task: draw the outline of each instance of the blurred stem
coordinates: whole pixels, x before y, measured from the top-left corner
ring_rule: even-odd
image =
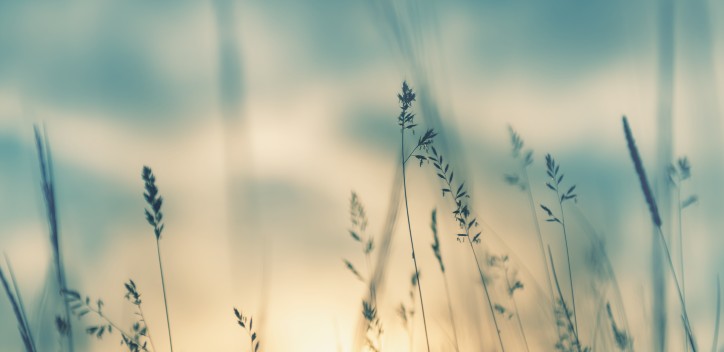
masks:
[[[550,272],[548,263],[546,259],[545,249],[545,245],[542,237],[542,233],[538,219],[536,211],[535,202],[532,193],[531,185],[527,171],[527,167],[523,165],[522,169],[522,173],[525,179],[531,214],[535,227],[538,238],[539,244],[541,251],[542,256],[542,260],[544,264],[546,276],[546,280],[551,300],[554,300],[554,297],[552,285]]]
[[[401,147],[402,167],[403,189],[409,236],[411,244],[412,257],[415,269],[415,273],[418,285],[417,285],[420,298],[421,308],[425,332],[425,336],[427,345],[427,351],[430,352],[430,348],[429,339],[426,322],[426,318],[421,286],[422,285],[419,279],[419,273],[414,246],[414,244],[411,227],[406,182],[406,167],[404,145],[404,138],[406,126],[403,123],[401,130]]]

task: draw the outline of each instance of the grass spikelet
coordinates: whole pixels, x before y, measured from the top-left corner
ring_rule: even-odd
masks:
[[[250,352],[258,352],[260,345],[260,339],[254,329],[253,322],[253,317],[249,316],[246,316],[242,313],[236,308],[233,308],[234,314],[237,320],[238,325],[248,334],[250,343]]]

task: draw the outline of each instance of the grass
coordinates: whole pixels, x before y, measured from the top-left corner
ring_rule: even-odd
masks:
[[[142,172],[142,178],[144,182],[144,186],[145,190],[144,197],[150,209],[145,209],[145,215],[148,222],[153,228],[156,242],[157,255],[161,279],[166,317],[169,344],[171,352],[173,352],[173,346],[168,306],[164,273],[162,263],[160,247],[160,241],[162,233],[164,229],[163,214],[161,210],[163,199],[159,194],[155,183],[156,179],[150,167],[144,166]]]
[[[576,185],[572,185],[566,190],[561,188],[563,183],[564,175],[560,170],[560,167],[549,153],[545,156],[546,162],[546,173],[550,180],[546,182],[546,187],[550,190],[555,193],[557,202],[559,206],[560,218],[550,208],[543,204],[539,204],[547,216],[546,222],[558,223],[562,228],[567,260],[569,281],[573,319],[575,330],[578,331],[578,321],[576,312],[575,293],[569,248],[569,244],[564,209],[564,203],[571,200],[575,200],[577,196],[575,193]],[[564,299],[561,295],[560,299]]]
[[[431,144],[434,137],[434,131],[428,130],[419,140],[417,144],[409,154],[406,153],[405,138],[405,134],[413,130],[417,125],[414,119],[415,115],[409,111],[416,98],[415,93],[409,87],[406,82],[403,81],[402,90],[398,97],[401,107],[401,111],[398,117],[398,125],[400,126],[401,156],[401,162],[404,200],[412,258],[414,266],[421,308],[427,348],[428,352],[430,352],[430,346],[426,315],[422,289],[422,284],[419,280],[419,272],[413,237],[411,221],[409,211],[409,205],[407,187],[406,166],[410,157],[418,149],[426,149]]]
[[[22,303],[22,297],[16,282],[12,278],[12,286],[9,282],[2,268],[0,268],[0,282],[4,289],[6,296],[10,302],[14,314],[18,325],[18,329],[26,352],[36,352],[37,350],[26,312],[23,304]],[[7,261],[8,270],[13,278],[12,271],[9,265],[9,261]]]
[[[68,289],[61,246],[58,223],[58,217],[51,150],[46,133],[41,131],[38,126],[34,126],[34,132],[41,176],[41,188],[45,206],[51,247],[53,255],[53,261],[58,289],[58,295],[62,298],[62,293]],[[63,314],[55,318],[61,321],[57,326],[64,326],[64,333],[59,334],[65,339],[67,351],[75,351],[73,336],[72,324],[70,318],[71,314],[69,304],[66,302],[63,307]]]
[[[446,273],[441,250],[441,245],[438,234],[437,219],[437,211],[435,208],[431,214],[431,230],[433,234],[433,242],[431,246],[434,254],[438,262],[443,278],[447,304],[450,323],[453,333],[455,351],[459,352],[460,351],[458,334],[453,310],[448,279]]]
[[[506,175],[505,180],[526,193],[529,209],[521,208],[521,218],[533,220],[535,233],[526,238],[535,243],[544,259],[531,258],[529,264],[544,265],[545,277],[525,277],[520,274],[526,263],[506,254],[494,256],[488,232],[484,236],[479,217],[473,210],[472,196],[463,176],[455,173],[453,161],[441,153],[436,132],[431,128],[411,139],[418,126],[412,107],[417,97],[408,84],[404,82],[399,95],[400,161],[396,178],[397,186],[392,190],[390,212],[380,235],[370,230],[366,207],[357,193],[352,192],[349,201],[350,225],[346,232],[359,251],[356,256],[343,259],[344,267],[366,288],[355,315],[364,322],[364,344],[358,350],[380,352],[393,350],[388,344],[398,326],[385,321],[396,312],[407,335],[409,350],[446,351],[484,350],[484,342],[475,348],[464,344],[485,330],[490,322],[495,329],[495,350],[536,350],[570,352],[609,350],[632,351],[646,349],[637,341],[645,341],[647,336],[633,336],[628,325],[621,292],[603,240],[573,201],[577,200],[576,187],[565,179],[559,163],[549,153],[545,158],[546,183],[530,182],[528,170],[536,167],[532,149],[524,149],[524,142],[515,130],[509,128],[516,173]],[[130,323],[121,323],[109,314],[102,299],[94,299],[68,287],[59,228],[52,160],[47,136],[36,126],[35,137],[41,173],[41,187],[50,237],[52,278],[63,299],[53,312],[61,350],[76,351],[82,349],[74,344],[71,317],[75,316],[86,335],[99,339],[114,335],[129,352],[160,352],[147,321],[139,283],[130,279],[123,283],[124,297],[133,317]],[[684,235],[683,211],[699,199],[694,195],[686,196],[683,187],[691,181],[691,166],[687,158],[678,159],[671,167],[670,177],[677,191],[678,251],[673,254],[661,227],[665,220],[661,216],[630,126],[625,116],[622,120],[625,139],[634,170],[678,295],[687,350],[697,352],[698,345],[687,308],[684,247],[691,240]],[[439,218],[437,209],[432,211],[430,221],[432,258],[418,257],[415,246],[414,220],[409,211],[413,202],[423,202],[423,190],[415,190],[407,183],[410,160],[431,166],[441,187],[434,192],[451,202],[450,217]],[[164,230],[163,201],[152,168],[143,166],[141,176],[144,185],[145,219],[153,229],[162,290],[169,351],[174,349],[167,289],[161,252],[161,241]],[[34,322],[28,314],[19,286],[7,257],[5,268],[0,268],[0,284],[13,312],[22,345],[26,352],[38,352],[42,337],[34,328],[43,322]],[[397,284],[393,290],[381,290],[383,274],[390,269],[385,256],[400,254],[392,251],[391,238],[400,204],[404,204],[407,236],[410,242],[413,269],[411,274],[392,278]],[[556,258],[550,244],[546,242],[539,224],[534,190],[535,186],[547,188],[559,207],[538,203],[546,222],[560,224],[565,254]],[[261,343],[261,334],[267,341],[286,337],[283,332],[258,334],[259,324],[251,316],[232,306],[236,323],[244,331],[242,350],[258,352],[269,347]],[[483,288],[483,302],[487,309],[484,322],[472,323],[479,313],[473,305],[456,311],[451,291],[479,290],[478,282]],[[590,272],[585,275],[573,272],[576,265],[575,247],[569,246],[570,236],[588,233],[591,245]],[[444,258],[442,248],[449,243],[469,248],[476,269],[467,267],[460,272]],[[532,329],[536,322],[525,320],[532,315],[519,300],[523,295],[545,305],[551,304],[554,320]],[[429,264],[440,269],[441,279],[439,291],[422,289],[421,274]],[[715,313],[711,350],[716,352],[719,346],[721,287],[717,276]],[[425,347],[415,341],[415,333],[421,319],[425,335]],[[549,345],[538,345],[542,336],[555,331],[557,340]],[[583,284],[602,282],[602,286],[587,296]],[[445,221],[455,225],[455,232],[445,234]],[[448,335],[447,341],[434,344],[436,335]],[[565,258],[567,274],[555,268]],[[548,289],[530,292],[540,283]],[[464,281],[471,272],[474,285]],[[397,299],[397,292],[405,296],[401,303]],[[582,225],[583,231],[575,231],[575,224]],[[594,315],[584,309],[592,305]],[[435,281],[425,274],[427,284]],[[589,341],[586,328],[592,328]],[[178,350],[189,350],[180,344]],[[599,346],[598,337],[605,341]]]
[[[665,254],[668,262],[671,275],[675,284],[682,310],[684,330],[691,349],[696,352],[697,346],[691,326],[681,285],[677,276],[673,261],[672,256],[662,230],[662,221],[660,217],[657,204],[650,186],[631,130],[625,115],[622,119],[624,132],[626,139],[629,152],[646,202],[649,208],[652,222],[656,229]]]
[[[457,235],[457,240],[461,242],[467,242],[470,249],[477,268],[480,280],[484,289],[485,297],[495,328],[501,350],[505,352],[505,346],[501,334],[501,330],[497,320],[494,305],[490,293],[487,280],[481,267],[480,261],[473,245],[480,242],[481,231],[477,231],[479,225],[476,217],[472,216],[472,209],[468,202],[469,196],[464,182],[459,182],[455,188],[454,171],[450,168],[450,164],[446,162],[444,156],[438,152],[434,146],[431,146],[427,155],[417,155],[421,166],[425,161],[433,164],[438,179],[443,183],[441,190],[443,199],[448,193],[453,199],[456,208],[452,211],[453,218],[461,231]]]

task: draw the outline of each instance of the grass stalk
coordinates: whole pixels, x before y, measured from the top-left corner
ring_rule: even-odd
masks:
[[[151,210],[145,209],[146,218],[149,224],[153,227],[156,241],[157,256],[161,279],[165,310],[170,350],[173,352],[172,336],[170,322],[166,288],[160,248],[160,238],[164,228],[163,219],[163,214],[161,210],[163,199],[159,194],[158,189],[155,183],[155,177],[150,167],[144,166],[142,172],[142,178],[144,182],[145,190],[144,197]]]
[[[720,279],[717,275],[717,297],[716,314],[714,330],[712,346],[712,352],[716,352],[718,344],[718,337],[720,328],[721,308],[721,288]]]
[[[168,334],[170,349],[172,352],[173,350],[170,321],[168,306],[166,288],[165,281],[165,277],[163,269],[161,256],[159,239],[157,238],[156,242],[157,254],[158,261],[161,278],[162,288],[167,325]]]
[[[473,244],[474,240],[470,239],[469,232],[466,237],[474,258],[479,275],[482,282],[485,294],[491,315],[493,320],[497,335],[499,343],[503,352],[505,351],[505,349],[501,334],[501,331],[498,324],[493,305],[486,280],[483,273],[476,253]]]
[[[562,202],[559,202],[559,205],[561,213],[561,219],[564,237],[564,241],[565,245],[567,261],[570,287],[571,292],[572,306],[574,323],[576,331],[578,331],[578,321],[576,311],[575,295],[571,264],[567,234],[567,230],[565,220],[565,214],[563,210]]]
[[[548,293],[552,301],[556,295],[554,295],[552,281],[546,253],[545,245],[536,209],[535,202],[528,173],[528,167],[533,164],[533,149],[523,150],[524,142],[520,135],[514,130],[512,126],[508,126],[509,133],[511,138],[512,148],[512,155],[515,160],[520,162],[520,177],[517,175],[506,175],[506,181],[512,185],[516,185],[525,191],[527,195],[531,217],[538,238],[538,242],[541,253],[541,259],[544,264]]]
[[[438,177],[443,183],[442,194],[444,198],[447,192],[453,197],[456,207],[452,213],[462,232],[456,235],[459,241],[467,241],[469,243],[484,290],[489,309],[493,320],[501,350],[504,352],[505,349],[491,297],[488,290],[487,281],[483,273],[477,254],[472,243],[480,241],[481,232],[477,232],[473,237],[470,232],[473,228],[477,229],[478,223],[477,218],[471,218],[471,211],[467,201],[469,195],[465,187],[464,181],[460,183],[457,188],[453,187],[454,175],[454,171],[450,169],[450,165],[444,161],[443,155],[438,153],[434,146],[429,145],[429,148],[423,148],[432,152],[425,155],[415,155],[421,165],[425,162],[432,162]],[[423,141],[424,137],[419,140]]]
[[[10,302],[18,324],[18,327],[26,352],[36,352],[37,350],[35,344],[22,301],[17,284],[13,278],[13,285],[12,289],[1,267],[0,269],[0,281]],[[14,277],[8,261],[8,270],[11,277]]]
[[[545,245],[542,234],[537,214],[535,208],[535,203],[527,170],[527,167],[523,167],[522,172],[525,182],[531,215],[532,220],[534,224],[537,235],[545,270],[546,278],[547,285],[551,299],[553,300],[553,291],[551,279],[551,275],[547,260],[546,261]]]
[[[559,281],[557,275],[550,246],[548,246],[548,253],[553,276],[557,292],[559,297],[559,301],[561,306],[568,325],[567,328],[574,338],[573,344],[577,351],[581,352],[582,350],[580,341],[578,331],[575,327],[573,322],[571,319],[571,314],[570,310],[567,305],[563,296]]]
[[[693,335],[681,285],[676,273],[670,250],[662,230],[662,222],[659,213],[658,208],[647,178],[640,155],[636,146],[634,138],[625,115],[622,119],[624,132],[627,142],[628,149],[633,163],[646,201],[649,208],[653,225],[658,236],[665,253],[669,268],[675,284],[678,296],[682,309],[684,329],[690,346],[693,352],[697,351],[695,339]]]
[[[516,288],[511,285],[508,274],[507,257],[503,264],[504,265],[504,269],[506,285],[508,293],[511,297],[513,303],[514,309],[514,313],[516,317],[518,327],[521,334],[525,343],[526,351],[530,351],[527,338],[525,331],[519,311],[517,303],[517,299],[515,297],[514,293]]]
[[[428,352],[430,351],[429,343],[429,339],[426,321],[426,316],[422,291],[422,285],[419,279],[419,270],[416,258],[413,235],[412,234],[411,224],[409,212],[409,205],[407,192],[405,163],[403,162],[402,168],[403,188],[404,200],[407,220],[408,230],[411,246],[412,257],[416,275],[418,278],[418,284],[417,286],[420,297],[420,302],[427,347]],[[401,134],[402,157],[404,157],[404,136],[405,132],[403,127]]]
[[[43,130],[42,134],[39,126],[34,126],[34,133],[41,174],[41,186],[46,210],[51,246],[53,252],[53,256],[56,278],[59,289],[58,293],[62,300],[62,294],[67,288],[67,281],[63,263],[62,252],[60,246],[57,212],[55,197],[53,166],[51,152],[47,136]],[[69,352],[75,352],[73,337],[72,328],[70,317],[71,315],[71,310],[67,302],[63,299],[64,305],[64,319],[68,329],[65,337],[67,346]]]
[[[402,91],[398,96],[401,106],[401,112],[398,119],[400,127],[401,137],[401,148],[403,191],[405,208],[413,262],[415,271],[418,281],[417,287],[419,295],[426,341],[427,351],[430,352],[429,336],[427,326],[426,315],[422,290],[422,284],[419,280],[419,270],[416,258],[413,235],[411,227],[411,222],[409,212],[409,205],[406,180],[406,162],[409,158],[405,152],[405,134],[408,129],[412,130],[416,126],[414,122],[414,114],[407,112],[415,98],[415,93],[408,86],[406,82],[403,82]],[[410,155],[422,145],[419,143],[413,150]]]
[[[577,195],[574,193],[576,186],[571,186],[566,192],[560,192],[564,175],[560,170],[560,166],[550,154],[545,156],[546,162],[547,174],[550,179],[545,185],[556,194],[556,200],[559,205],[560,217],[556,216],[550,208],[542,204],[541,207],[548,215],[547,222],[556,222],[561,225],[563,234],[566,254],[570,289],[573,315],[574,327],[578,332],[578,324],[576,310],[574,284],[572,276],[572,272],[566,222],[565,221],[565,214],[563,205],[567,200],[576,199]]]
[[[450,293],[448,280],[442,256],[438,234],[437,225],[437,213],[435,208],[431,215],[431,229],[433,233],[433,243],[431,246],[440,266],[441,271],[443,278],[449,316],[453,332],[455,351],[460,352],[458,336],[455,320],[452,307],[452,301]]]

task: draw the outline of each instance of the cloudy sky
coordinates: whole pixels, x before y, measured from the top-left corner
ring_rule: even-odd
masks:
[[[53,151],[62,246],[71,287],[105,300],[109,314],[125,324],[132,320],[132,309],[123,298],[123,282],[133,277],[143,293],[150,326],[160,351],[166,351],[163,305],[152,231],[143,218],[141,167],[152,166],[165,201],[166,230],[161,242],[175,346],[180,351],[245,349],[244,334],[235,324],[232,306],[256,315],[266,351],[350,351],[365,289],[344,267],[342,257],[363,264],[363,256],[348,234],[350,191],[357,191],[367,208],[372,234],[382,236],[390,195],[400,186],[397,92],[405,79],[418,91],[418,122],[440,130],[440,143],[470,187],[485,236],[480,252],[510,255],[526,286],[520,300],[523,319],[534,327],[551,314],[536,305],[536,298],[545,294],[542,263],[526,195],[505,183],[502,175],[515,171],[507,125],[513,126],[536,153],[530,172],[536,202],[554,202],[544,184],[544,154],[553,154],[580,196],[569,208],[577,290],[594,295],[595,283],[585,266],[593,232],[603,240],[621,286],[622,304],[638,351],[651,349],[651,230],[621,129],[621,115],[628,115],[647,167],[654,170],[657,151],[657,108],[660,104],[662,15],[657,1],[446,1],[381,0],[164,1],[71,0],[67,1],[0,1],[0,250],[8,256],[39,336],[50,349],[58,340],[43,322],[53,315],[56,303],[43,301],[51,260],[32,125],[44,125]],[[687,291],[694,328],[704,347],[711,343],[717,274],[724,268],[720,213],[724,208],[722,123],[717,96],[722,80],[723,4],[699,0],[674,3],[672,74],[673,157],[688,156],[694,174],[681,191],[699,196],[699,201],[684,212]],[[448,217],[451,204],[439,197],[438,184],[429,168],[409,168],[410,213],[431,314],[431,343],[436,349],[450,347],[445,296],[430,244],[429,215],[433,208]],[[493,350],[495,346],[470,254],[454,240],[455,225],[449,217],[440,221],[443,251],[448,256],[454,309],[458,312],[463,348]],[[400,216],[393,232],[385,288],[380,305],[388,350],[405,350],[409,340],[394,310],[406,298],[412,266],[407,233]],[[0,302],[0,340],[10,350],[22,349],[10,306],[3,297]],[[77,325],[76,338],[86,350],[114,350],[116,338],[86,339],[81,328]],[[554,251],[563,250],[559,229],[541,221],[541,230]],[[670,296],[671,344],[681,341],[677,302]],[[547,351],[555,333],[531,327],[531,340]],[[415,346],[420,350],[424,343],[419,313],[415,322]],[[593,299],[580,308],[592,318],[599,312]],[[513,322],[504,329],[511,344],[518,340]],[[597,332],[595,319],[583,323],[585,331]],[[592,344],[597,334],[587,332],[583,341]],[[563,269],[566,257],[557,256],[556,266]]]

